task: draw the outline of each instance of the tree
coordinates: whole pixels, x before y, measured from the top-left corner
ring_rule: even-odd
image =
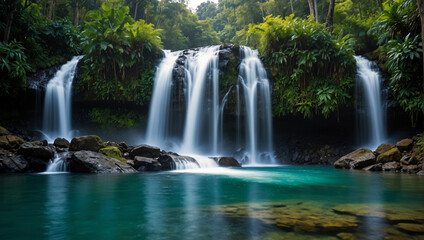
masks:
[[[422,91],[424,94],[424,0],[417,0],[418,9],[420,17],[421,27],[421,34],[422,50],[423,70],[423,74]],[[424,115],[424,112],[423,113]]]
[[[198,15],[199,20],[205,20],[208,18],[212,19],[216,16],[217,12],[217,6],[214,2],[208,1],[207,2],[203,2],[197,7],[196,12],[197,17]]]
[[[326,27],[327,27],[329,32],[332,33],[333,29],[333,22],[334,12],[335,4],[335,0],[330,0],[329,8],[326,21]]]
[[[15,14],[20,11],[22,11],[28,8],[33,2],[32,0],[25,0],[23,4],[24,5],[19,4],[18,5],[16,0],[3,0],[2,5],[3,5],[5,9],[5,13],[7,14],[6,26],[4,31],[3,40],[5,43],[9,42],[11,29],[12,29],[12,25],[14,18]]]

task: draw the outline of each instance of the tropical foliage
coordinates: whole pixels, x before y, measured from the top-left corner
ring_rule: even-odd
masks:
[[[310,18],[306,19],[296,18],[292,15],[285,18],[269,16],[264,19],[264,23],[250,26],[247,33],[248,41],[259,49],[265,64],[269,66],[270,72],[275,79],[273,111],[277,116],[300,113],[305,117],[311,117],[319,112],[327,117],[333,112],[337,112],[340,106],[346,103],[350,97],[349,92],[355,69],[354,53],[351,39],[347,36],[343,38],[333,38],[322,25]]]

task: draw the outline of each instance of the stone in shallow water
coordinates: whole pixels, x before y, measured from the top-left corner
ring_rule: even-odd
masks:
[[[118,160],[117,159],[105,156],[105,155],[90,151],[79,151],[71,154],[71,157],[69,163],[69,168],[71,172],[86,173],[133,173],[137,171],[129,165]]]
[[[409,232],[418,233],[424,233],[424,224],[405,223],[404,223],[400,223],[396,225],[399,229]]]
[[[338,159],[334,164],[335,168],[344,168],[348,169],[352,167],[352,163],[356,162],[360,162],[371,159],[375,159],[375,157],[370,149],[361,148],[346,155]],[[367,166],[373,164],[374,163],[369,163]],[[362,166],[362,167],[366,167],[366,166]]]
[[[341,233],[337,234],[338,239],[343,240],[356,240],[356,238],[354,234],[350,233],[342,232],[344,233]]]
[[[382,165],[383,164],[380,163],[376,164],[363,168],[363,170],[368,171],[382,171]]]
[[[360,217],[374,217],[385,218],[391,221],[417,221],[424,220],[424,209],[414,208],[416,207],[406,208],[401,206],[393,205],[366,204],[344,204],[333,207],[333,209],[336,213],[340,213],[354,215]]]
[[[398,149],[399,148],[393,148],[382,154],[377,157],[377,162],[380,163],[386,163],[395,161],[398,162],[402,158],[402,154],[401,153]]]
[[[382,166],[382,170],[385,171],[390,171],[394,172],[395,171],[400,170],[400,168],[401,168],[399,163],[394,161],[392,162],[388,162],[383,164]]]

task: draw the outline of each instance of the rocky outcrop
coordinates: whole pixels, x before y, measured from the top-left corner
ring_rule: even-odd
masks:
[[[54,156],[54,150],[50,147],[49,146],[37,145],[31,142],[28,142],[21,145],[18,151],[18,154],[20,154],[26,157],[43,159],[44,160],[48,160],[53,158]]]
[[[411,150],[411,149],[413,145],[413,141],[412,139],[406,138],[407,139],[403,139],[396,143],[396,147],[398,148],[400,152],[407,151]]]
[[[375,151],[376,152],[374,152],[376,156],[380,155],[396,147],[395,146],[395,145],[388,143],[384,143],[380,145],[379,145]]]
[[[363,168],[372,165],[376,163],[375,160],[375,156],[370,149],[361,148],[344,156],[337,160],[334,164],[335,167],[338,168],[351,169],[349,168],[356,169]]]
[[[70,144],[69,150],[72,151],[78,151],[85,150],[89,151],[98,152],[100,149],[105,147],[104,143],[102,141],[99,136],[93,135],[89,135],[87,136],[82,136],[74,138],[72,140]]]
[[[161,156],[160,148],[151,146],[144,144],[141,145],[135,146],[130,152],[131,157],[139,156],[149,158],[156,158]]]
[[[132,160],[133,164],[133,167],[138,171],[160,171],[162,170],[162,166],[160,162],[159,161],[155,159],[142,157],[137,156]]]
[[[29,165],[28,163],[23,156],[17,155],[11,152],[7,151],[0,150],[0,173],[19,173],[26,172],[28,169]]]
[[[215,160],[220,167],[241,167],[240,163],[234,158],[232,157],[211,157],[211,159]]]
[[[4,136],[0,136],[0,149],[18,149],[22,143],[23,144],[25,142],[23,139],[17,136],[9,135],[2,135]]]
[[[345,168],[362,169],[368,171],[402,172],[400,173],[423,175],[424,153],[422,146],[422,135],[418,135],[410,139],[404,139],[396,143],[396,145],[386,143],[379,146],[373,154],[377,155],[376,161],[371,160],[370,150],[359,149],[339,159],[334,165],[335,168]]]
[[[56,138],[54,141],[54,146],[62,148],[69,148],[70,146],[70,144],[68,140],[64,138]]]
[[[129,165],[118,160],[92,151],[87,151],[83,150],[83,151],[72,152],[69,162],[69,169],[71,172],[82,173],[133,173],[137,171]]]
[[[393,148],[381,154],[377,157],[377,162],[384,164],[384,163],[396,161],[400,161],[401,157],[402,159],[402,155],[401,152],[397,149],[399,148]]]

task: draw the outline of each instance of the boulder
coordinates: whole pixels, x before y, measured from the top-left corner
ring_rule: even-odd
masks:
[[[402,155],[401,152],[397,149],[399,148],[394,148],[384,153],[379,155],[377,158],[377,162],[382,164],[395,161],[400,161],[401,157],[402,159]]]
[[[129,165],[118,160],[92,151],[87,151],[83,150],[83,151],[72,152],[69,163],[69,169],[71,172],[86,173],[133,173],[137,171]]]
[[[69,148],[70,146],[70,144],[68,140],[64,138],[57,138],[54,140],[54,144],[56,147],[65,148]]]
[[[10,135],[2,135],[4,136],[0,136],[0,148],[5,149],[18,149],[20,145],[24,143],[25,141],[21,138],[16,136]]]
[[[120,144],[119,142],[119,147],[123,149],[128,149],[129,146],[128,145],[126,142],[121,142]]]
[[[232,157],[211,157],[211,159],[214,159],[217,163],[219,166],[224,167],[241,167],[240,163],[234,158]]]
[[[420,176],[424,176],[424,170],[422,170],[416,173],[418,174],[416,175]]]
[[[382,165],[383,164],[380,163],[376,164],[363,168],[363,170],[368,171],[382,171]]]
[[[30,143],[34,145],[41,146],[48,146],[48,144],[47,140],[39,140],[35,141],[31,141]]]
[[[158,160],[159,162],[162,166],[162,170],[167,170],[178,169],[178,166],[183,165],[190,165],[188,164],[196,165],[199,167],[200,167],[196,160],[193,158],[192,157],[175,155],[170,153],[166,154],[164,154],[159,157]]]
[[[388,143],[384,143],[380,145],[379,145],[375,151],[375,155],[377,156],[386,152],[390,150],[395,147],[395,145]]]
[[[13,153],[6,151],[0,151],[0,172],[11,173],[17,173],[26,172],[28,169],[29,165],[28,163],[23,156],[13,154]]]
[[[420,163],[416,156],[417,155],[405,155],[401,158],[400,162],[403,164],[401,165],[418,165]]]
[[[160,162],[159,161],[152,158],[148,158],[137,156],[136,156],[133,161],[133,166],[136,170],[141,171],[158,171],[162,170],[162,166]]]
[[[408,151],[412,148],[413,144],[413,140],[408,138],[404,139],[403,139],[396,143],[396,147],[398,148],[400,152],[407,151]]]
[[[348,169],[352,167],[360,168],[361,165],[363,168],[370,165],[375,164],[375,157],[371,150],[363,148],[361,148],[342,157],[337,160],[334,164],[335,168],[344,168]]]
[[[400,169],[400,164],[398,162],[392,161],[393,162],[384,163],[382,166],[382,170],[385,171],[396,171]]]
[[[3,127],[0,126],[0,136],[6,135],[10,135],[9,134],[8,130]]]
[[[413,233],[420,234],[424,233],[424,226],[423,224],[411,223],[398,223],[396,226],[400,229],[404,231]]]
[[[48,160],[53,158],[54,156],[54,150],[48,146],[36,145],[30,142],[28,142],[21,145],[18,151],[18,153],[26,157],[29,157],[43,159]]]
[[[414,174],[418,172],[420,169],[418,165],[406,165],[408,166],[403,166],[401,170],[402,173]]]
[[[112,142],[108,141],[104,143],[106,147],[114,147],[119,148],[119,146],[116,142]]]
[[[126,163],[126,159],[122,157],[122,152],[116,147],[107,147],[99,150],[99,153],[103,154],[103,155],[117,159],[125,163]]]
[[[139,156],[149,158],[156,158],[160,156],[161,156],[160,149],[157,147],[150,146],[148,145],[143,144],[141,145],[136,146],[131,150],[130,154],[132,157]]]
[[[85,150],[89,151],[98,152],[100,149],[105,147],[104,143],[102,141],[99,136],[93,135],[89,135],[87,136],[82,136],[74,138],[72,140],[70,144],[69,150],[72,151],[78,151]]]

